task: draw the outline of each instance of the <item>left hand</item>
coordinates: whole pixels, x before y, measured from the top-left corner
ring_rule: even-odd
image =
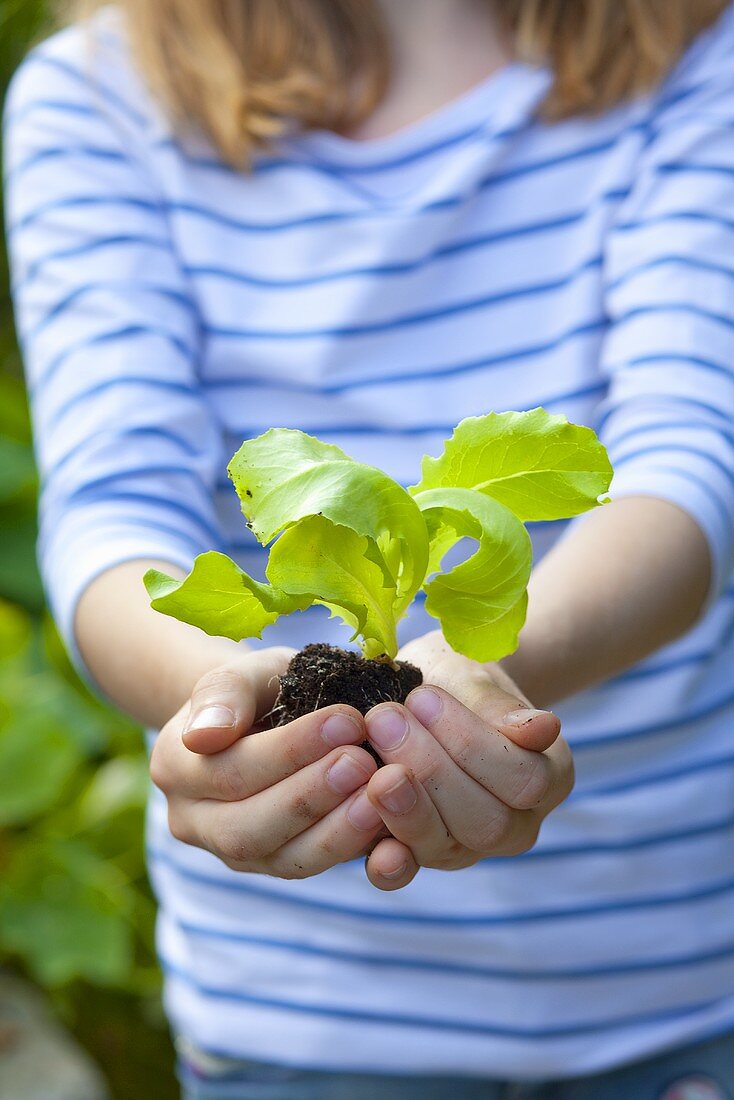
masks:
[[[386,702],[372,709],[366,717],[368,737],[385,763],[369,780],[366,793],[392,835],[378,841],[367,859],[366,872],[372,884],[383,891],[406,887],[421,866],[447,870],[466,868],[487,857],[515,855],[532,848],[546,815],[568,796],[573,786],[573,763],[570,751],[560,732],[560,721],[552,712],[534,710],[501,667],[481,665],[452,651],[438,630],[408,644],[398,656],[421,667],[425,684],[412,692],[403,706]]]

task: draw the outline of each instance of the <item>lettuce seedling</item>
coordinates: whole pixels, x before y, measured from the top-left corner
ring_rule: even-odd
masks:
[[[191,573],[181,582],[152,569],[144,577],[153,608],[212,633],[238,640],[257,636],[278,617],[319,603],[348,623],[366,658],[397,655],[397,626],[421,587],[426,592],[426,611],[439,621],[445,638],[456,651],[478,661],[498,660],[514,650],[525,618],[532,553],[525,522],[570,518],[597,506],[609,488],[612,470],[606,451],[593,432],[539,408],[525,413],[510,412],[467,418],[458,425],[439,458],[424,457],[420,482],[406,491],[381,470],[355,461],[338,448],[294,429],[273,429],[242,444],[227,468],[251,531],[262,545],[271,544],[264,583],[254,580],[227,556],[213,551],[197,556]],[[446,572],[440,570],[446,553],[465,535],[477,541],[477,549],[468,559]]]

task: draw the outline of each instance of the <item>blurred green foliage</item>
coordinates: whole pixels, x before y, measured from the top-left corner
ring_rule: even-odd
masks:
[[[145,876],[143,846],[144,809],[147,787],[147,766],[140,730],[92,697],[71,668],[48,615],[35,561],[37,483],[20,361],[14,335],[5,252],[0,247],[0,964],[16,966],[50,991],[59,1010],[84,1039],[107,1070],[119,1097],[167,1096],[170,1083],[170,1058],[159,1005],[159,975],[153,948],[154,906]],[[41,37],[48,24],[48,6],[36,0],[0,0],[0,95],[31,42]],[[136,1060],[143,1063],[137,1083],[130,1074]]]

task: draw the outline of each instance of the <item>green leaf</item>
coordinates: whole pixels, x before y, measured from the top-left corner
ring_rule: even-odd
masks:
[[[379,560],[374,543],[347,527],[337,525],[322,517],[315,516],[304,519],[284,532],[271,549],[267,575],[272,584],[290,594],[308,597],[309,602],[322,604],[344,619],[364,641],[363,652],[368,658],[386,654],[394,658],[397,652],[395,601],[395,589]]]
[[[63,795],[65,786],[84,759],[81,749],[67,730],[57,724],[44,726],[34,729],[14,718],[0,730],[0,827],[27,823],[53,806]]]
[[[123,984],[133,966],[132,932],[130,914],[133,897],[119,871],[79,843],[32,837],[26,842],[17,846],[0,884],[0,945],[23,958],[34,975],[44,984],[58,986],[78,978],[102,984]]]
[[[33,454],[30,446],[0,435],[0,505],[23,493],[27,492],[35,486],[36,476]]]
[[[86,828],[117,818],[120,814],[131,810],[144,812],[150,787],[148,760],[143,754],[134,756],[130,755],[108,760],[96,769],[78,803],[77,812],[81,825]]]
[[[431,540],[431,569],[437,569],[445,552],[461,538],[467,536],[478,540],[479,547],[471,557],[445,574],[440,574],[425,585],[427,612],[440,621],[443,635],[452,648],[470,658],[482,662],[498,660],[512,652],[517,646],[518,634],[525,620],[527,601],[526,589],[532,564],[532,548],[526,529],[510,510],[493,499],[467,489],[435,489],[416,494],[416,500],[427,521]]]
[[[30,642],[31,634],[31,620],[25,611],[7,601],[0,599],[0,659],[5,660],[18,654],[25,650]]]
[[[382,471],[355,461],[338,448],[298,431],[287,429],[272,429],[262,435],[243,444],[230,462],[228,469],[251,529],[261,543],[266,544],[287,528],[308,516],[321,516],[368,538],[379,551],[396,584],[399,611],[410,603],[424,578],[428,551],[426,530],[418,509],[407,492]]]
[[[250,577],[238,565],[225,555],[214,550],[196,557],[191,573],[180,581],[154,569],[148,570],[143,579],[154,609],[197,627],[211,635],[228,637],[236,641],[252,637],[261,637],[263,629],[274,622],[280,616],[308,605]]]
[[[600,497],[608,491],[613,471],[605,449],[591,429],[571,424],[562,416],[552,416],[540,407],[525,413],[510,412],[467,418],[458,425],[439,458],[424,457],[421,482],[410,492],[414,494],[441,487],[474,489],[503,503],[523,521],[553,520],[571,517],[595,507]]]

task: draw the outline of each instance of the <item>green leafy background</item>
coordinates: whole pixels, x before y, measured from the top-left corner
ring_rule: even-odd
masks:
[[[36,485],[27,409],[12,321],[5,254],[0,254],[0,966],[22,973],[49,992],[56,1011],[106,1071],[114,1097],[164,1100],[177,1095],[172,1072],[172,1054],[160,1002],[160,979],[153,948],[154,906],[145,875],[142,842],[147,770],[141,731],[91,697],[69,666],[46,609],[34,558]],[[0,91],[30,45],[44,34],[50,6],[34,0],[0,0]]]

